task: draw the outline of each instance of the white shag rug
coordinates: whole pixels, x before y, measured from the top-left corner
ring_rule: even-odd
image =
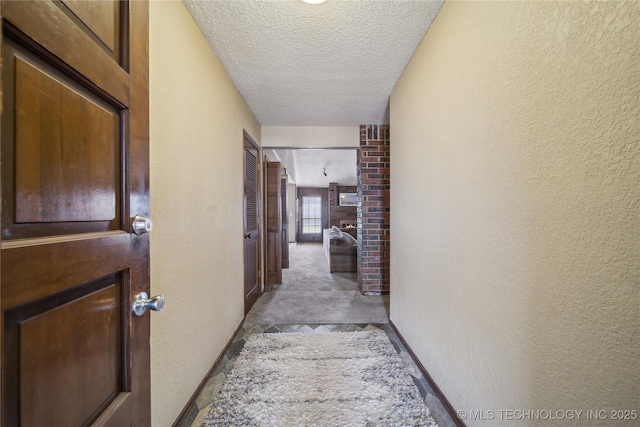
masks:
[[[225,383],[212,404],[212,409],[205,419],[205,426],[422,426],[437,427],[411,378],[383,330],[359,332],[339,332],[319,334],[284,333],[250,335]]]

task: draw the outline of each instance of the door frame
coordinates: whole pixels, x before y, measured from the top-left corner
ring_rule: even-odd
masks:
[[[297,194],[298,203],[297,216],[297,231],[296,242],[317,242],[322,243],[322,230],[328,228],[328,188],[297,187]],[[303,212],[302,205],[303,196],[320,196],[322,200],[322,212],[321,231],[317,237],[314,233],[313,238],[305,238],[302,232],[302,216]]]

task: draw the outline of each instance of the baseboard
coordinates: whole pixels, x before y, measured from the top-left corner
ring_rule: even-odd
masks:
[[[176,420],[171,427],[178,427],[183,420],[188,414],[191,407],[195,402],[205,386],[210,376],[214,371],[218,367],[222,360],[229,347],[233,342],[233,340],[241,328],[245,319],[243,318],[224,348],[214,363],[211,368],[204,377],[201,382],[196,389],[191,397],[186,404]]]
[[[458,417],[455,410],[446,397],[437,385],[426,369],[419,360],[391,319],[389,319],[389,324],[396,334],[408,352],[426,380],[432,388],[443,405],[457,426],[462,427],[466,427],[465,423]],[[189,410],[194,403],[206,384],[210,376],[220,363],[229,347],[233,342],[233,340],[242,326],[245,318],[243,318],[224,348],[191,397],[184,407],[176,420],[173,424],[173,427],[177,427],[188,414]]]
[[[435,392],[437,396],[458,427],[466,427],[465,423],[458,417],[457,413],[446,397],[439,388],[424,366],[422,364],[399,331],[393,322],[389,318],[389,324],[396,334],[408,352],[426,380]]]

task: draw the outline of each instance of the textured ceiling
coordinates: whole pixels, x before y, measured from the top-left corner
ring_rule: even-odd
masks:
[[[343,185],[357,185],[357,153],[355,149],[265,149],[265,154],[270,161],[279,161],[287,170],[290,180],[300,187],[328,188],[331,182]]]
[[[183,0],[187,7],[241,94],[262,126],[351,126],[388,123],[388,99],[395,83],[442,5],[443,0],[330,0],[318,5],[311,5],[298,0]]]

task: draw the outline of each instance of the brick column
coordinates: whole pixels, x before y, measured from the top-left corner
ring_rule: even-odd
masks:
[[[365,294],[373,294],[388,293],[390,288],[390,148],[389,125],[360,125],[360,146],[358,156],[358,197],[360,201],[357,212],[358,236],[358,285],[361,292]]]

